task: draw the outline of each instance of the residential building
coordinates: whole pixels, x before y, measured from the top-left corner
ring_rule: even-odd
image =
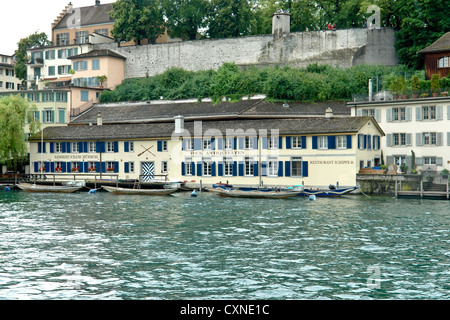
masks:
[[[4,55],[0,54],[0,92],[7,91],[14,91],[20,89],[21,81],[15,77],[15,70],[14,72],[15,61],[13,56]]]
[[[381,140],[382,149],[386,164],[407,165],[410,171],[414,169],[422,171],[439,173],[442,169],[450,169],[450,97],[430,97],[432,98],[363,102],[348,102],[352,116],[373,116],[385,133],[385,135]]]
[[[321,187],[336,184],[343,186],[356,186],[356,175],[361,165],[370,166],[380,161],[380,141],[384,134],[374,119],[368,116],[354,117],[347,115],[335,116],[329,106],[322,115],[301,114],[306,104],[300,104],[299,109],[293,106],[285,107],[281,104],[272,104],[262,100],[255,101],[247,100],[236,104],[225,102],[215,109],[207,102],[195,102],[175,104],[147,104],[148,113],[140,113],[138,105],[95,106],[64,128],[46,128],[43,133],[43,144],[38,135],[31,139],[31,173],[39,173],[45,166],[45,172],[71,175],[77,174],[117,175],[119,179],[130,180],[152,178],[162,175],[188,182],[209,186],[220,181],[243,186],[286,186],[298,184]],[[269,106],[273,108],[271,112],[263,113]],[[169,118],[178,111],[179,115]]]
[[[438,74],[440,78],[450,76],[450,32],[448,32],[445,34],[431,45],[419,51],[419,54],[423,55],[424,59],[424,63],[426,76],[427,79],[431,79],[433,74]]]

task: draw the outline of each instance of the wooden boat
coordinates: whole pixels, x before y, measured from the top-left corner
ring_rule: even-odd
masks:
[[[280,199],[284,199],[297,196],[299,192],[283,191],[268,191],[254,190],[246,191],[231,189],[214,188],[208,190],[214,192],[218,195],[224,197],[250,198],[261,198]]]
[[[115,187],[103,186],[103,189],[113,194],[128,195],[167,195],[175,192],[179,190],[177,188],[159,189],[135,189],[127,188]]]
[[[304,191],[299,193],[299,196],[309,196],[313,195],[317,197],[338,197],[349,193],[357,189],[357,187],[352,187],[348,188],[334,189],[326,190],[322,189],[316,190],[305,188],[302,190]]]
[[[41,185],[26,183],[21,183],[17,185],[17,187],[24,191],[28,192],[41,193],[73,193],[83,188],[83,186],[63,186]]]

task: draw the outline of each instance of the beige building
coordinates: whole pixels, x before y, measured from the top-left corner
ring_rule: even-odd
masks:
[[[9,92],[14,91],[20,89],[21,81],[15,77],[15,72],[14,70],[15,62],[12,56],[4,55],[0,55],[0,92],[8,91]]]

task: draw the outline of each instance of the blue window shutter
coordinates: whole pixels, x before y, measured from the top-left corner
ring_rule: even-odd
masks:
[[[125,141],[127,142],[124,142],[124,152],[129,152],[129,142]]]
[[[83,142],[78,142],[79,153],[84,153]]]
[[[114,162],[114,173],[119,173],[119,162]]]
[[[55,170],[55,163],[53,162],[50,163],[50,168],[51,172],[53,172],[54,174]]]
[[[114,152],[117,153],[119,152],[119,145],[118,141],[114,141]]]
[[[197,176],[202,176],[202,164],[201,162],[197,162]]]
[[[194,147],[193,145],[194,150],[199,151],[197,150],[202,150],[202,140],[197,138],[194,138]]]
[[[223,138],[217,138],[217,149],[215,150],[223,150]]]
[[[101,162],[97,162],[96,165],[96,172],[99,173],[101,172]]]
[[[290,136],[286,136],[286,149],[291,149],[291,138]]]
[[[47,143],[45,142],[44,141],[43,148],[43,153],[46,153],[46,147]]]
[[[302,149],[306,149],[307,146],[306,141],[306,136],[301,136],[301,147]]]
[[[255,137],[253,139],[253,149],[257,150],[258,148],[258,139],[259,138]]]
[[[51,167],[50,162],[45,162],[46,173],[47,172],[52,172],[51,169]]]
[[[238,139],[239,143],[239,144],[238,148],[241,150],[244,149],[244,137],[243,139],[242,137]]]
[[[216,164],[217,163],[213,162],[211,164],[211,176],[216,176]]]
[[[290,177],[291,175],[291,163],[290,161],[286,161],[285,164],[285,175],[286,177]]]
[[[211,150],[216,150],[216,146],[215,148],[216,141],[215,138],[211,138]]]
[[[40,163],[36,162],[34,164],[34,172],[37,173],[38,173],[39,169],[39,164]]]
[[[185,162],[182,162],[181,165],[181,175],[183,175],[184,176],[186,171],[185,170],[185,164],[186,166]],[[125,172],[127,173],[128,168],[127,164],[129,163],[125,163]]]
[[[67,171],[67,167],[66,162],[62,162],[61,165],[61,171],[62,173],[66,173]]]
[[[218,170],[217,175],[219,176],[223,176],[223,162],[218,162]]]
[[[336,149],[336,136],[328,136],[328,149]]]
[[[102,173],[106,173],[106,162],[101,162],[101,171]]]
[[[238,138],[234,137],[233,142],[233,149],[236,150],[237,150],[237,139]]]
[[[196,168],[195,167],[195,163],[194,162],[191,162],[187,164],[190,165],[192,170],[192,176],[196,175],[195,174]]]
[[[240,161],[239,162],[238,164],[239,176],[244,176],[244,163]]]
[[[262,140],[262,149],[266,149],[268,148],[268,144],[267,137],[263,137]]]
[[[67,153],[66,148],[66,143],[65,142],[61,142],[61,149],[62,153]]]
[[[278,166],[278,176],[281,177],[283,176],[283,161],[279,161]]]
[[[39,142],[38,145],[38,153],[42,153],[42,143]]]
[[[84,162],[84,172],[87,173],[89,172],[89,163],[88,162]]]
[[[54,153],[54,144],[52,141],[50,144],[50,153]]]
[[[318,138],[317,136],[313,136],[312,139],[312,149],[317,149],[318,147]]]
[[[258,170],[258,162],[254,162],[253,166],[254,176],[258,176],[259,175]]]
[[[267,163],[266,161],[262,161],[261,164],[261,176],[267,176]]]
[[[129,162],[125,162],[124,165],[124,171],[125,173],[129,173]],[[184,163],[181,164],[184,165]]]
[[[278,149],[282,149],[283,147],[283,143],[282,142],[283,140],[281,136],[279,136],[278,147]]]
[[[232,174],[233,176],[237,176],[237,163],[235,160],[233,163],[232,170]]]
[[[66,153],[71,153],[71,147],[70,142],[66,142]]]
[[[158,152],[162,152],[162,141],[158,140],[157,143],[157,150]]]
[[[364,149],[367,149],[367,135],[364,135]]]
[[[66,170],[69,174],[71,171],[71,162],[66,162]]]
[[[351,149],[352,147],[352,137],[351,135],[347,135],[347,149]]]
[[[89,149],[88,151],[88,142],[83,142],[84,153],[88,153]]]
[[[105,142],[101,141],[103,142],[96,142],[96,152],[99,153],[105,153],[106,149],[105,148]]]
[[[84,173],[84,163],[79,163],[79,171],[80,173]]]
[[[302,176],[304,177],[308,177],[308,163],[307,161],[303,161],[302,164]]]

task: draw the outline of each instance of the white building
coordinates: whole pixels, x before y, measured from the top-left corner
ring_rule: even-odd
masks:
[[[16,79],[14,70],[15,62],[12,56],[4,55],[0,54],[0,92],[7,91],[14,91],[19,89],[21,82],[17,77]]]

